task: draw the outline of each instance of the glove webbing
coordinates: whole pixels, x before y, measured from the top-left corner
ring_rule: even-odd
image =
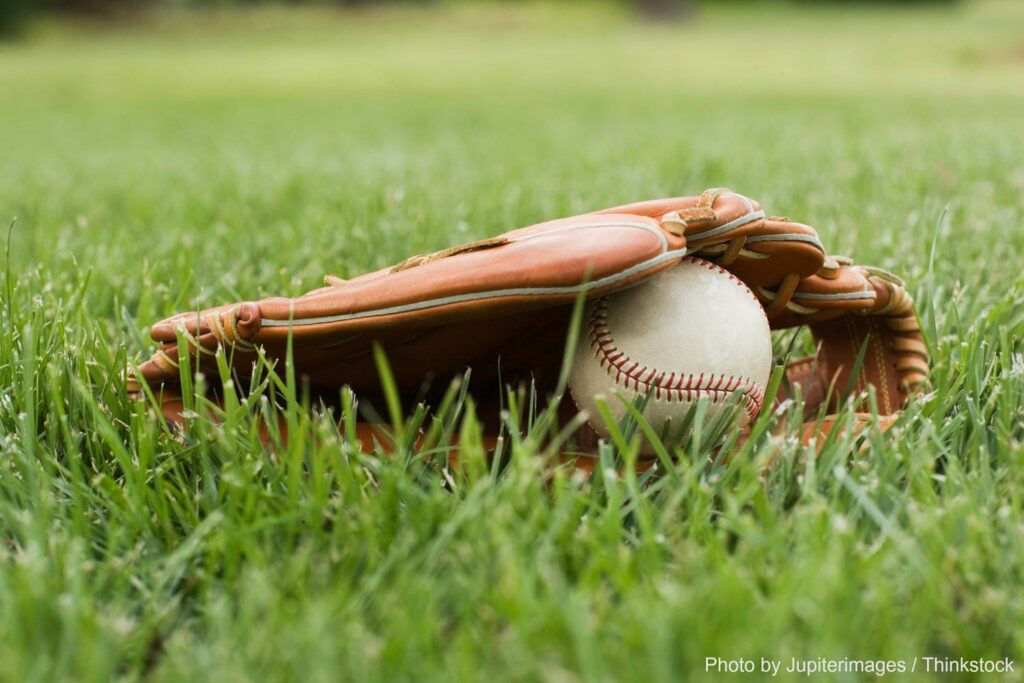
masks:
[[[742,235],[729,238],[728,233],[712,234],[715,229],[693,232],[688,230],[693,226],[718,220],[713,207],[716,198],[730,191],[724,188],[715,188],[704,191],[693,208],[677,210],[664,215],[660,221],[665,230],[678,236],[686,236],[688,242],[699,242],[705,239],[715,239],[714,243],[696,246],[692,253],[706,258],[726,268],[738,259],[762,260],[770,258],[769,254],[746,248],[748,244],[781,239],[799,240],[813,244],[822,251],[825,260],[816,275],[835,281],[843,268],[855,268],[871,285],[884,287],[889,295],[885,304],[876,306],[877,294],[873,287],[860,293],[870,304],[858,314],[879,316],[888,330],[894,333],[889,341],[889,347],[899,356],[896,365],[899,388],[908,393],[927,384],[929,371],[929,352],[922,341],[904,335],[916,336],[921,330],[914,311],[912,299],[900,278],[879,268],[853,265],[852,258],[827,255],[821,242],[809,235]],[[765,308],[765,314],[771,320],[784,311],[807,317],[818,315],[827,309],[793,301],[794,295],[798,294],[802,276],[798,273],[787,273],[775,288],[759,287],[754,288]],[[771,216],[768,221],[790,222],[789,217]]]

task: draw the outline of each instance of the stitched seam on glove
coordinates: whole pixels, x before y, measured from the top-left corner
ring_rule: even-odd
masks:
[[[468,293],[371,310],[327,316],[312,317],[297,319],[262,319],[262,327],[296,327],[339,322],[377,316],[412,312],[447,305],[488,299],[559,294],[574,294],[583,290],[594,289],[609,286],[667,262],[685,256],[688,250],[684,249],[665,251],[657,256],[605,277],[576,285],[553,287],[524,287]]]

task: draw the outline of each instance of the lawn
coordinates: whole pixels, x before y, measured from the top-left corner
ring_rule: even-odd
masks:
[[[312,9],[164,14],[113,27],[45,20],[17,42],[0,44],[0,220],[12,226],[0,290],[0,680],[592,680],[702,680],[706,657],[903,660],[924,656],[1020,659],[1024,651],[1024,6],[1011,0],[982,0],[944,9],[713,7],[678,27],[641,24],[612,6],[448,6],[335,13]],[[166,315],[204,305],[308,290],[328,272],[344,278],[428,251],[553,217],[653,197],[694,193],[724,185],[817,228],[829,250],[905,276],[933,355],[934,390],[885,435],[835,440],[816,457],[798,444],[786,423],[747,457],[712,466],[699,451],[681,452],[678,471],[652,482],[630,476],[546,477],[525,443],[501,475],[473,467],[448,484],[431,462],[352,451],[326,420],[293,415],[299,435],[284,448],[264,450],[246,416],[221,428],[198,421],[187,434],[171,434],[125,395],[120,373],[152,351],[145,328]],[[480,458],[468,423],[466,456]]]

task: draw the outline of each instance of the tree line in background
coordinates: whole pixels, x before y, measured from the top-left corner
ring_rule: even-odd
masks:
[[[14,34],[31,16],[46,13],[97,17],[111,19],[129,17],[140,12],[163,6],[206,8],[239,5],[277,4],[294,5],[329,5],[345,7],[354,7],[389,4],[439,4],[447,0],[0,0],[0,35]],[[640,13],[650,17],[666,19],[684,17],[697,5],[706,4],[792,2],[798,4],[849,4],[850,0],[620,0],[635,6]],[[863,2],[881,5],[953,4],[961,0],[859,0]]]

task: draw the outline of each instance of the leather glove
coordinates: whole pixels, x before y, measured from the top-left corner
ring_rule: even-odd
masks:
[[[406,399],[435,396],[453,378],[472,368],[472,390],[486,407],[486,394],[498,395],[501,385],[530,380],[542,391],[556,386],[573,305],[582,290],[587,298],[598,298],[638,283],[676,265],[687,254],[714,262],[745,282],[761,301],[773,330],[808,325],[817,345],[817,354],[788,363],[785,393],[800,387],[806,416],[834,412],[848,397],[874,386],[879,416],[892,416],[929,381],[929,357],[911,301],[902,281],[892,274],[829,255],[812,227],[781,217],[767,216],[757,202],[723,189],[710,189],[698,196],[645,201],[542,223],[486,239],[406,259],[397,265],[346,281],[327,275],[324,286],[296,298],[266,298],[180,314],[154,324],[150,333],[159,348],[130,381],[133,390],[144,380],[162,400],[164,417],[178,424],[184,420],[180,398],[179,340],[183,340],[196,368],[210,377],[217,377],[215,350],[225,346],[237,387],[252,375],[260,351],[271,361],[284,360],[290,342],[295,372],[313,392],[336,396],[342,385],[371,400],[381,392],[373,348],[378,343],[386,353],[400,394]],[[804,436],[829,429],[828,419],[809,423]]]

